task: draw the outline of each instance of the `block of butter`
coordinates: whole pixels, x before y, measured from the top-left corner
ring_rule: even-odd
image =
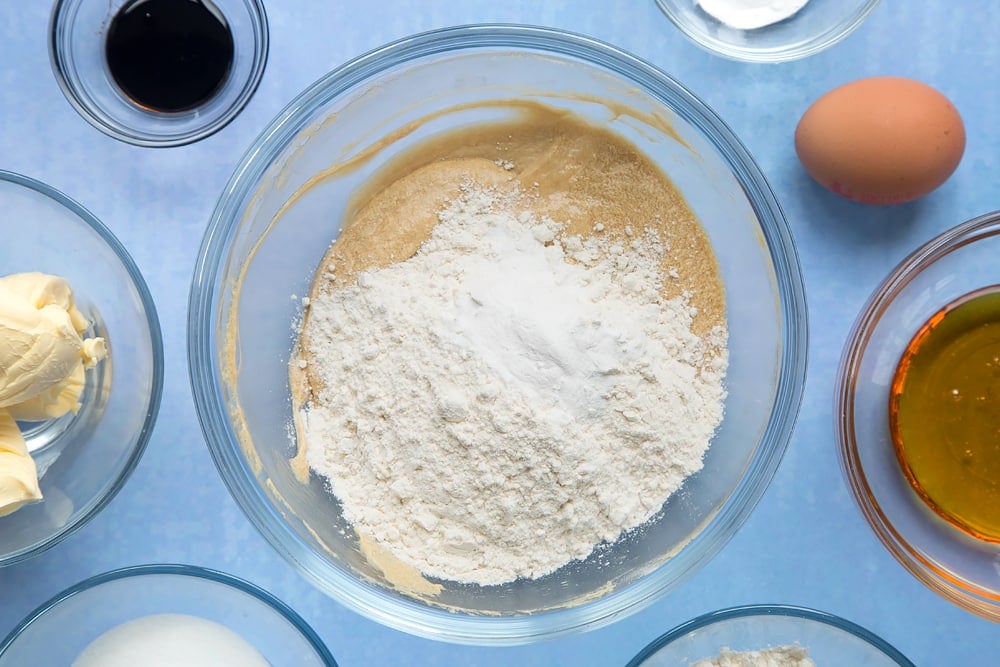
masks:
[[[41,500],[36,468],[17,425],[17,421],[37,421],[56,418],[79,408],[79,402],[85,383],[85,369],[92,367],[107,356],[107,342],[101,337],[84,338],[89,325],[75,304],[72,290],[65,278],[31,271],[0,277],[0,516],[10,513],[27,503]]]

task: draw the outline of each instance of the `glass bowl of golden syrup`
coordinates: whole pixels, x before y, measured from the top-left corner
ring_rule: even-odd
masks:
[[[925,585],[954,603],[991,620],[1000,621],[1000,413],[1000,229],[999,210],[962,223],[926,243],[897,266],[872,295],[856,320],[841,358],[834,410],[843,472],[865,518],[891,554]]]
[[[49,43],[53,72],[66,97],[85,120],[112,137],[140,146],[177,146],[197,141],[221,129],[239,113],[256,90],[265,68],[268,50],[267,18],[261,0],[56,0],[51,17]]]

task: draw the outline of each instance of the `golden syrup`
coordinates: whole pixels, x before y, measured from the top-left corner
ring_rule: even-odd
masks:
[[[950,523],[975,538],[991,542],[1000,542],[1000,284],[965,295],[936,312],[918,331],[905,349],[897,368],[890,391],[890,428],[896,455],[910,484],[932,509]]]

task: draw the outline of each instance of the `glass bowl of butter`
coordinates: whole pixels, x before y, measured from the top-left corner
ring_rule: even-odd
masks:
[[[544,28],[481,25],[415,35],[361,57],[324,77],[292,102],[249,150],[217,203],[199,254],[189,305],[189,367],[199,420],[220,475],[252,523],[309,581],[350,608],[394,628],[441,640],[475,644],[523,644],[599,627],[642,608],[676,586],[727,543],[764,491],[785,449],[798,407],[805,367],[805,304],[796,252],[777,201],[752,158],[717,116],[672,78],[621,50],[582,36]]]
[[[148,441],[159,405],[163,369],[161,333],[151,295],[137,267],[114,235],[87,210],[50,186],[25,176],[0,170],[0,206],[4,227],[18,229],[0,245],[0,332],[0,567],[41,553],[87,523],[112,499],[134,469]]]
[[[878,5],[879,0],[656,0],[657,4],[669,20],[691,41],[710,52],[735,60],[769,63],[789,61],[807,57],[834,45],[855,31]]]

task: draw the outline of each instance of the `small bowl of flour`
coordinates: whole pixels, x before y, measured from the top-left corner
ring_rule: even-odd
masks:
[[[855,623],[825,612],[790,605],[748,605],[710,612],[682,624],[653,641],[628,663],[628,667],[844,667],[914,667],[913,663],[882,638]]]
[[[794,60],[809,56],[840,42],[858,28],[878,4],[879,0],[655,0],[663,13],[685,36],[704,49],[731,59],[753,62],[778,62]]]

